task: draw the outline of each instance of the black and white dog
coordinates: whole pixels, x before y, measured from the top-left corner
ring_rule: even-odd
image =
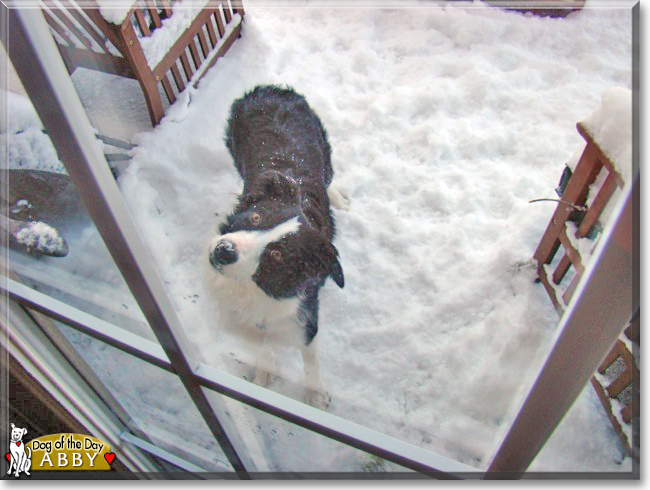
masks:
[[[234,210],[219,227],[219,235],[213,238],[209,247],[209,261],[217,272],[216,291],[225,322],[260,343],[254,382],[265,385],[271,380],[274,369],[272,343],[300,345],[307,379],[307,403],[324,408],[330,400],[320,381],[319,364],[313,340],[318,330],[318,293],[329,276],[340,287],[344,287],[344,277],[336,249],[332,244],[334,225],[327,188],[334,176],[329,156],[331,152],[324,127],[304,98],[292,90],[273,86],[260,86],[233,103],[226,133],[226,144],[245,185]]]

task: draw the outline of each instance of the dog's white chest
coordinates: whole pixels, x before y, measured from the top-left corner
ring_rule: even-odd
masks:
[[[265,330],[267,334],[273,337],[295,334],[295,329],[301,326],[299,317],[300,305],[300,298],[274,299],[265,294],[252,280],[242,281],[231,279],[218,273],[214,280],[215,291],[225,328],[236,328],[237,333],[246,335],[248,330]]]

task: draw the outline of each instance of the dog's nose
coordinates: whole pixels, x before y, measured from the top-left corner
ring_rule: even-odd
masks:
[[[237,261],[238,256],[235,244],[231,241],[225,239],[218,242],[214,250],[210,256],[210,261],[213,266],[222,266],[231,264]]]

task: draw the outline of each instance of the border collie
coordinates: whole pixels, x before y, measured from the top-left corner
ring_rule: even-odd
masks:
[[[220,309],[228,326],[246,334],[261,345],[255,368],[254,383],[268,385],[275,370],[271,344],[300,345],[306,375],[307,403],[324,409],[330,401],[320,382],[319,364],[313,340],[318,330],[318,292],[329,276],[340,287],[344,287],[344,277],[337,250],[332,244],[334,225],[327,189],[333,177],[329,146],[325,129],[304,98],[292,90],[273,86],[259,86],[233,103],[226,133],[226,143],[245,186],[233,211],[219,227],[219,234],[211,240],[209,247],[209,261],[217,273],[216,288]]]

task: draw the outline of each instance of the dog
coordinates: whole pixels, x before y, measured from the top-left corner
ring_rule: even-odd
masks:
[[[11,422],[12,431],[11,429],[10,454],[10,464],[8,474],[11,474],[13,467],[15,477],[19,477],[21,471],[30,477],[29,471],[31,467],[31,449],[27,447],[27,451],[22,439],[27,432],[27,429],[17,427]]]
[[[275,368],[272,344],[292,344],[301,347],[307,387],[306,403],[325,409],[331,399],[321,384],[319,363],[314,342],[318,329],[319,291],[329,277],[340,287],[344,288],[344,276],[337,250],[332,243],[336,231],[327,190],[334,176],[330,158],[331,150],[324,127],[305,99],[291,89],[274,86],[258,86],[232,104],[226,131],[226,143],[243,183],[243,190],[234,209],[219,226],[219,233],[211,240],[208,251],[210,264],[216,272],[215,289],[225,321],[240,332],[245,331],[261,348],[256,362],[254,382],[264,386],[270,382]]]

